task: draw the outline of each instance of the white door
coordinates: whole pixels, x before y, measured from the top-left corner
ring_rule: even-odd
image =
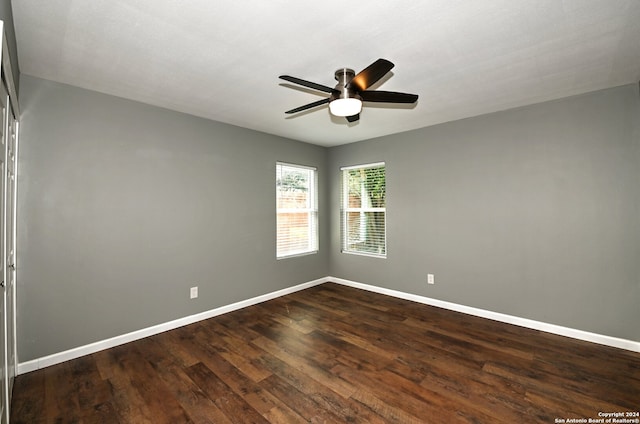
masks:
[[[17,119],[19,112],[10,58],[4,31],[4,22],[0,20],[0,64],[1,70],[0,95],[0,424],[8,424],[10,417],[10,408],[11,392],[17,368],[15,311],[16,261],[16,211],[17,157],[19,125]]]
[[[0,89],[0,110],[1,114],[0,137],[0,185],[2,193],[0,197],[0,253],[2,260],[0,260],[0,344],[0,394],[2,402],[0,410],[0,422],[4,424],[9,422],[8,372],[7,361],[7,339],[6,288],[7,274],[6,259],[7,255],[6,242],[7,231],[6,224],[6,178],[7,128],[8,130],[7,122],[9,98],[4,83],[2,83]]]
[[[16,221],[17,147],[17,123],[10,104],[7,108],[7,133],[6,142],[7,146],[6,167],[6,218],[5,222],[6,234],[6,272],[7,276],[5,286],[6,333],[7,349],[7,368],[6,372],[8,381],[8,406],[11,401],[13,384],[16,373],[16,346],[15,331],[16,327],[15,318],[15,312],[16,292],[15,288],[16,276],[16,257],[15,253],[16,245]]]

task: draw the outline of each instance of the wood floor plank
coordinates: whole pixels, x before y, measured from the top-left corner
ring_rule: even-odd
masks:
[[[425,409],[419,418],[407,412],[403,406],[389,404],[372,393],[368,390],[357,390],[352,397],[354,400],[370,410],[383,419],[385,423],[412,424],[423,424],[426,422],[439,424],[449,422],[443,418],[439,418],[439,413]]]
[[[70,362],[59,364],[45,370],[45,383],[44,404],[46,412],[46,423],[71,422],[79,421],[82,413],[79,405],[76,388],[76,384],[71,375]]]
[[[102,363],[101,368],[110,367],[109,371],[103,372],[109,376],[108,381],[111,385],[111,394],[112,398],[111,402],[121,423],[129,423],[138,422],[143,424],[152,423],[152,413],[149,407],[137,389],[132,383],[128,373],[129,369],[127,363],[119,363],[116,354],[119,350],[129,348],[129,346],[126,345],[100,352]]]
[[[12,421],[15,424],[42,424],[46,422],[46,418],[44,414],[46,410],[44,403],[45,383],[45,372],[32,372],[19,376],[19,389],[13,391],[13,400],[12,404],[13,408],[11,412],[13,418]]]
[[[207,332],[213,337],[217,338],[218,341],[224,348],[219,351],[220,355],[240,370],[245,375],[250,378],[256,383],[272,375],[269,371],[256,365],[252,360],[260,356],[262,351],[254,348],[244,340],[237,337],[233,333],[223,326],[218,325],[214,322],[211,322],[202,327],[203,331]]]
[[[13,424],[83,423],[96,424],[321,423],[549,423],[558,418],[597,418],[598,411],[638,411],[640,395],[640,353],[617,349],[493,321],[331,283],[326,283],[223,315],[16,377],[10,420]]]
[[[461,407],[457,399],[449,398],[400,376],[385,370],[376,373],[364,371],[358,371],[342,366],[338,366],[333,371],[338,375],[355,385],[360,387],[364,386],[379,400],[388,405],[402,405],[402,410],[411,416],[418,419],[434,418],[429,416],[425,411],[440,411],[442,422],[451,422],[455,415],[455,411]],[[496,422],[495,418],[476,408],[466,410],[477,420],[481,422]],[[390,386],[394,390],[389,390]]]
[[[371,303],[370,298],[366,295],[362,296],[358,295],[359,292],[353,290],[347,289],[347,291],[337,290],[339,286],[334,285],[332,286],[325,286],[320,290],[316,290],[314,293],[314,298],[323,301],[328,298],[338,302],[346,312],[351,312],[354,305],[358,305],[377,310],[383,314],[393,308],[391,306],[374,303]],[[345,298],[345,293],[349,293]]]
[[[173,391],[175,397],[182,407],[188,414],[191,420],[196,423],[203,424],[213,423],[220,424],[234,424],[229,419],[201,389],[192,381],[183,368],[175,365],[172,365],[166,368],[160,368],[159,373],[161,377]]]
[[[345,422],[344,417],[340,417],[334,414],[331,410],[325,409],[312,398],[306,396],[301,392],[276,375],[275,374],[260,382],[260,386],[275,396],[288,406],[307,422]]]
[[[304,357],[294,355],[281,349],[278,344],[266,337],[261,337],[252,341],[253,344],[262,348],[273,356],[308,375],[313,379],[346,398],[347,398],[357,389],[347,382],[330,373],[328,370],[318,367],[317,364],[311,363]]]
[[[345,417],[344,422],[361,422],[382,423],[384,420],[367,408],[363,408],[357,403],[351,402],[351,398],[345,398],[325,385],[312,378],[306,373],[297,369],[282,361],[270,355],[265,355],[259,359],[262,364],[271,370],[273,374],[278,376],[307,397],[311,398],[322,407],[338,416]]]
[[[465,341],[482,347],[486,349],[496,350],[508,355],[519,357],[523,359],[533,360],[534,354],[527,343],[526,345],[518,344],[513,340],[504,341],[494,335],[473,329],[462,329],[458,327],[453,329],[436,328],[421,321],[409,317],[402,322],[402,324],[414,328],[427,334],[431,332],[439,334],[443,336]]]
[[[225,341],[218,336],[214,340],[210,338],[213,334],[202,327],[196,332],[196,336],[183,346],[202,359],[202,364],[212,372],[238,396],[244,399],[248,405],[261,414],[266,414],[289,417],[295,415],[286,404],[281,404],[276,397],[262,389],[253,378],[253,370],[258,369],[265,370],[263,375],[271,375],[270,371],[257,363],[248,361],[239,367],[234,363],[225,358]],[[251,347],[247,347],[252,357],[256,355],[257,350]],[[247,365],[251,365],[251,370],[247,373]],[[258,381],[265,379],[261,377]]]
[[[244,399],[236,393],[208,368],[203,363],[198,363],[185,370],[191,379],[199,386],[216,405],[219,409],[223,411],[230,421],[234,423],[268,423],[268,421],[261,415]],[[182,421],[173,421],[177,423]]]
[[[183,340],[193,337],[192,331],[196,324],[192,324],[192,325],[179,328],[174,331],[168,331],[157,335],[156,341],[162,345],[168,354],[170,354],[174,359],[178,363],[183,367],[188,367],[197,363],[200,360],[188,350],[183,348]]]
[[[153,355],[148,348],[149,347],[155,345],[147,339],[143,339],[136,344],[130,344],[128,349],[117,350],[116,359],[119,363],[125,363],[130,370],[129,375],[129,379],[133,388],[137,391],[147,407],[150,414],[151,421],[155,424],[165,423],[170,424],[179,422],[182,423],[193,423],[172,394],[170,390],[159,376],[154,365],[158,366],[157,363],[150,363],[146,358],[147,353]],[[167,357],[166,364],[172,361]],[[147,346],[147,351],[143,348]]]
[[[591,385],[583,385],[573,380],[569,377],[559,377],[533,369],[525,370],[521,368],[505,367],[504,365],[488,364],[484,369],[487,373],[492,373],[508,378],[512,381],[520,381],[527,389],[527,398],[533,393],[539,394],[538,400],[546,396],[554,403],[571,403],[574,411],[589,411],[600,405],[600,410],[629,409],[637,408],[638,389],[630,386],[630,395],[636,400],[629,406],[623,398],[613,402],[608,401],[608,391],[596,386],[595,392]]]

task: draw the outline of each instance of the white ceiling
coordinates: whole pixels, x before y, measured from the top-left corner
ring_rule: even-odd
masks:
[[[614,86],[640,81],[640,0],[408,0],[393,2],[386,0],[324,0],[320,1],[252,0],[222,1],[202,0],[12,0],[21,73],[110,94],[256,130],[328,147]],[[277,77],[284,73],[332,87],[334,70],[345,66],[359,71],[380,57],[393,61],[397,67],[374,88],[420,94],[420,99],[414,108],[383,107],[379,104],[366,104],[359,122],[352,124],[330,115],[326,106],[288,118],[283,111],[323,98],[327,94],[294,88]]]

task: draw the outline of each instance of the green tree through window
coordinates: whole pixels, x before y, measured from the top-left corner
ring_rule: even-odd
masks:
[[[343,190],[342,213],[343,229],[342,236],[344,252],[368,254],[382,257],[386,256],[386,177],[384,164],[375,164],[356,167],[343,168]]]

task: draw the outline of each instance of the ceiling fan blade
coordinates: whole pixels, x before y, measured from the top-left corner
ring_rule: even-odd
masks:
[[[333,88],[301,79],[287,75],[282,75],[278,78],[300,85],[317,90],[329,93],[333,93],[338,90],[336,90]]]
[[[347,85],[348,88],[356,88],[360,91],[366,90],[368,88],[390,71],[395,65],[391,62],[381,58],[374,62],[355,76]]]
[[[357,115],[347,116],[346,117],[347,121],[351,123],[351,122],[355,122],[359,120],[359,114],[355,114]]]
[[[285,112],[287,114],[291,114],[295,113],[309,109],[325,104],[329,103],[331,99],[330,98],[326,98],[321,100],[304,105],[290,110]]]
[[[385,91],[379,91],[373,90],[371,91],[362,91],[359,93],[363,101],[374,102],[401,103],[413,103],[417,101],[419,95],[412,94],[395,92]]]

